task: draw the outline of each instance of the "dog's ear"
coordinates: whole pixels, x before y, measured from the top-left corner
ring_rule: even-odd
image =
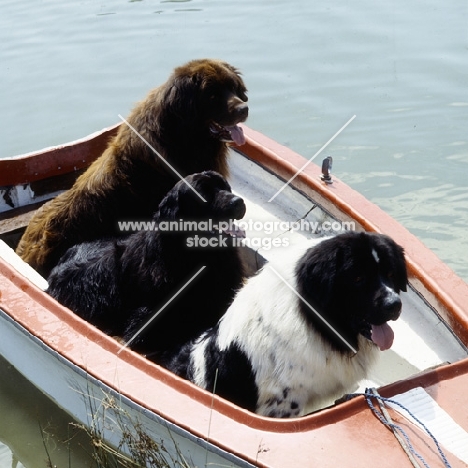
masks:
[[[224,62],[224,65],[228,70],[231,74],[232,77],[235,77],[236,85],[236,91],[235,89],[237,96],[245,102],[248,102],[247,89],[242,79],[242,75],[240,71],[235,67],[231,65],[228,63]]]
[[[384,254],[386,258],[395,283],[396,288],[400,291],[406,292],[407,290],[408,279],[407,274],[407,267],[404,254],[404,249],[399,245],[389,236],[382,234],[372,234],[373,238],[380,251]]]
[[[183,219],[187,221],[202,220],[208,219],[209,215],[213,212],[213,194],[216,190],[216,186],[212,182],[211,172],[203,172],[189,175],[183,180],[179,181],[160,204],[160,213],[170,217],[170,219]]]
[[[395,256],[394,263],[395,273],[396,277],[395,278],[397,287],[402,291],[405,292],[407,291],[408,278],[407,275],[407,268],[404,254],[404,250],[400,245],[395,244]]]
[[[349,311],[346,305],[345,291],[341,291],[342,281],[340,274],[345,258],[345,250],[340,242],[325,240],[307,252],[298,263],[296,269],[296,277],[298,290],[301,295],[313,309],[312,310],[299,300],[299,308],[308,322],[335,348],[343,352],[349,352],[350,346],[357,349],[357,333],[351,333],[346,325]]]
[[[197,102],[199,82],[197,75],[174,75],[168,84],[165,99],[166,104],[171,113],[182,121],[191,121],[198,118],[197,106]]]
[[[180,209],[179,198],[180,193],[177,187],[175,187],[169,191],[160,203],[158,210],[155,214],[153,218],[157,221],[166,220],[175,220],[180,218],[179,207]]]
[[[338,249],[327,248],[328,246],[326,240],[317,246],[309,249],[302,257],[299,261],[296,267],[296,279],[300,294],[314,306],[324,310],[328,308],[329,302],[333,295],[334,286],[336,279],[337,264],[339,260],[337,257],[338,253]]]

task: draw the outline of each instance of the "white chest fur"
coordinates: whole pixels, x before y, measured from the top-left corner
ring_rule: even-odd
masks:
[[[299,297],[291,290],[295,283],[292,269],[288,270],[283,264],[281,270],[282,274],[281,278],[267,265],[261,274],[251,279],[237,296],[234,304],[221,321],[217,346],[222,350],[227,349],[234,341],[245,352],[252,366],[259,395],[257,413],[275,417],[299,416],[304,413],[306,406],[321,405],[324,399],[336,398],[353,389],[360,380],[366,377],[369,368],[378,356],[378,348],[364,337],[359,337],[359,352],[354,356],[337,352],[308,324],[298,308]],[[258,291],[268,291],[268,294],[259,294]]]

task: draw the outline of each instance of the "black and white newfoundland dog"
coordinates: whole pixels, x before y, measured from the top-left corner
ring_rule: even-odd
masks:
[[[156,361],[158,353],[180,346],[216,324],[227,309],[244,280],[244,270],[238,249],[229,235],[218,230],[217,223],[242,218],[246,209],[243,199],[233,194],[224,177],[212,170],[189,176],[175,185],[161,202],[153,220],[157,230],[140,231],[123,238],[100,240],[76,245],[68,250],[50,274],[48,293],[80,316],[109,334],[123,337],[127,341],[137,336],[131,346],[143,354],[153,353]],[[160,313],[147,329],[138,332],[160,309]],[[197,237],[205,240],[204,247],[195,247],[193,239]],[[180,229],[180,221],[191,223],[188,230]],[[205,267],[189,285],[188,281],[203,267]]]
[[[215,326],[184,346],[179,353],[165,363],[170,370],[204,388],[228,399],[240,406],[264,416],[285,418],[303,415],[307,406],[334,399],[355,388],[358,382],[365,377],[381,350],[391,348],[394,334],[387,322],[399,318],[402,305],[399,295],[400,291],[406,291],[407,275],[403,249],[386,235],[350,232],[331,238],[316,240],[269,263],[239,291],[227,312]]]

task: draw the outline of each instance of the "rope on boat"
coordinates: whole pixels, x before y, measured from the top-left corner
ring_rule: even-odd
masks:
[[[370,408],[383,424],[389,425],[396,438],[407,455],[410,461],[415,468],[419,468],[420,466],[413,454],[414,451],[412,446],[407,435],[406,435],[402,429],[403,434],[401,436],[396,427],[393,421],[384,404],[378,397],[379,395],[376,389],[372,388],[370,390],[372,394],[377,400],[381,411],[381,415],[378,414],[376,409],[373,405],[369,397],[370,396],[366,396],[366,400]],[[366,393],[368,395],[369,389],[366,389]],[[423,459],[423,464],[427,466]]]
[[[379,394],[375,388],[367,388],[364,393],[353,394],[354,397],[360,395],[364,396],[368,405],[371,410],[380,421],[391,430],[407,455],[409,459],[415,468],[421,468],[416,458],[421,461],[425,468],[430,468],[422,456],[416,452],[410,441],[408,436],[401,426],[394,423],[385,407],[384,403],[388,402],[401,408],[421,426],[432,440],[436,446],[440,456],[446,468],[452,468],[446,457],[437,440],[424,423],[421,422],[410,410],[400,403],[391,399],[383,397]],[[376,399],[380,407],[380,411],[376,408],[372,402],[372,398]]]

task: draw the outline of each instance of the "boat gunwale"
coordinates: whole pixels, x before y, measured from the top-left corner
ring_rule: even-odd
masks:
[[[26,303],[32,308],[39,306],[43,311],[56,317],[76,335],[93,343],[97,350],[101,348],[121,361],[124,369],[130,373],[133,367],[154,381],[159,382],[172,390],[174,398],[179,394],[189,398],[183,403],[198,408],[200,404],[219,414],[223,421],[235,430],[241,425],[252,431],[288,433],[304,432],[349,418],[367,407],[363,398],[355,398],[340,404],[300,418],[284,419],[267,418],[249,412],[178,377],[126,348],[117,356],[121,345],[58,303],[17,272],[0,257],[0,275],[9,280],[16,293],[9,297],[9,285],[2,285],[0,292],[0,307],[22,326],[68,360],[141,406],[202,438],[206,437],[199,423],[192,416],[187,419],[179,415],[168,414],[162,406],[148,404],[144,396],[135,399],[131,385],[124,384],[118,389],[113,381],[102,375],[102,356],[96,355],[98,363],[88,364],[84,368],[79,356],[59,346],[45,329],[39,330],[29,321],[24,307]],[[318,166],[310,165],[295,178],[294,185],[297,189],[305,192],[312,191],[320,195],[325,204],[335,204],[342,212],[362,225],[366,230],[389,233],[405,248],[412,282],[423,286],[448,312],[447,318],[465,344],[468,342],[468,320],[460,305],[460,300],[468,298],[468,286],[409,232],[377,207],[336,178],[331,186],[320,182],[320,172]],[[240,152],[286,180],[304,164],[304,157],[243,125],[247,142],[245,147],[237,148]],[[381,394],[388,396],[418,386],[426,387],[468,372],[468,358],[456,363],[439,367],[391,384],[381,388]],[[56,158],[60,151],[70,151],[72,143],[32,153],[18,159],[29,159],[41,154],[45,168],[48,153]],[[118,128],[117,124],[78,141],[87,145],[90,139],[108,138]],[[209,440],[229,452],[234,448],[225,443],[213,432]],[[440,269],[441,273],[436,279],[426,279],[427,268]],[[456,297],[451,299],[448,292],[450,285],[455,285]],[[416,262],[412,256],[422,254]],[[357,200],[360,210],[353,208]],[[22,291],[22,296],[18,298],[18,289]],[[34,167],[27,164],[21,167]],[[0,168],[4,165],[0,159]],[[22,308],[14,307],[21,304]]]
[[[95,155],[103,152],[107,146],[110,139],[116,134],[120,124],[116,124],[79,139],[67,143],[49,147],[36,151],[16,156],[0,158],[0,188],[28,184],[44,179],[44,170],[46,170],[47,178],[58,176],[74,172],[87,167],[96,159]]]
[[[194,426],[184,426],[183,422],[161,408],[152,407],[144,398],[136,398],[134,393],[130,392],[121,381],[119,389],[112,380],[112,372],[104,376],[102,372],[109,354],[122,363],[125,371],[137,370],[153,381],[157,381],[209,409],[225,416],[230,420],[255,430],[285,433],[303,432],[350,417],[366,407],[363,400],[354,399],[341,403],[338,412],[336,405],[313,414],[296,418],[284,419],[264,417],[248,411],[181,378],[164,368],[148,360],[107,335],[60,304],[16,271],[13,266],[0,257],[0,276],[8,279],[10,284],[4,282],[0,291],[0,309],[28,332],[39,339],[48,347],[85,372],[136,403],[173,423],[177,424],[193,433]],[[60,346],[59,339],[47,329],[51,321],[34,319],[26,320],[24,311],[31,310],[32,306],[36,308],[34,315],[44,314],[51,316],[69,329],[67,339],[71,342],[74,338],[86,340],[87,355],[93,347],[108,354],[96,352],[93,364],[83,362],[82,346],[69,346],[66,351]],[[23,293],[19,300],[9,301],[9,296],[18,298],[18,289]],[[206,437],[202,430],[197,436]],[[15,305],[22,306],[15,309]]]
[[[117,356],[116,351],[121,345],[58,303],[16,272],[13,267],[0,258],[0,275],[8,279],[15,288],[14,296],[18,296],[18,287],[22,292],[20,312],[16,312],[15,301],[5,301],[4,297],[9,297],[10,286],[2,284],[0,299],[0,309],[21,327],[41,341],[47,347],[84,372],[143,408],[198,437],[257,466],[264,466],[257,457],[259,452],[235,450],[244,441],[254,437],[267,443],[269,434],[297,434],[302,438],[312,431],[347,420],[364,411],[369,411],[364,397],[359,396],[313,414],[298,418],[284,419],[268,418],[251,413],[178,377],[130,350],[125,349]],[[24,310],[28,310],[27,303],[36,310],[41,307],[45,313],[53,316],[78,336],[79,341],[88,340],[87,353],[96,357],[92,364],[83,364],[80,345],[75,352],[65,351],[56,344],[47,327],[50,321],[46,319],[43,329],[38,334],[38,328],[24,320]],[[468,374],[468,358],[453,364],[444,365],[400,381],[395,382],[379,389],[381,396],[389,397],[416,387],[428,388],[438,383]],[[115,385],[115,370],[107,372],[107,377],[101,371],[110,365],[103,350],[107,351],[120,361],[119,375],[127,379],[120,378],[120,385]],[[177,407],[176,415],[165,407],[164,402],[157,405],[148,402],[155,393],[173,400],[172,408]],[[132,390],[132,380],[136,381],[137,388],[151,385],[151,391],[145,391],[136,398]],[[207,412],[217,423],[208,434],[205,422]],[[143,381],[142,373],[149,381]],[[205,415],[200,411],[205,407]],[[92,353],[89,344],[96,352]]]
[[[88,372],[88,369],[78,365],[70,361],[60,353],[38,338],[14,319],[11,314],[0,308],[0,320],[4,320],[8,322],[28,339],[34,342],[37,347],[51,355],[55,359],[67,367],[72,368],[74,372],[78,374],[80,378],[86,382],[86,390],[90,382],[102,391],[105,397],[116,398],[121,405],[118,411],[122,410],[122,403],[131,410],[140,413],[144,413],[149,420],[163,426],[171,434],[177,433],[179,436],[188,438],[193,442],[208,449],[210,442],[206,437],[201,437],[193,432],[190,427],[185,427],[178,422],[174,422],[169,420],[159,413],[155,411],[148,411],[148,407],[142,406],[138,400],[130,398],[122,393],[113,386],[109,385]],[[238,466],[239,461],[246,464],[245,466],[252,466],[249,461],[236,455],[219,444],[210,449],[210,451],[218,454],[222,452]],[[88,402],[86,406],[87,417],[93,420],[100,410],[101,405]],[[76,388],[70,387],[71,390],[81,394],[84,399],[93,400],[97,397],[95,393],[85,393],[81,390]],[[99,434],[104,435],[105,424],[98,426],[100,421],[92,423]],[[132,422],[140,424],[139,418],[135,418]],[[122,414],[127,414],[131,416],[131,413],[123,410]]]
[[[286,180],[297,174],[291,185],[301,191],[320,198],[324,205],[332,211],[338,210],[361,225],[364,230],[389,234],[397,242],[404,247],[410,278],[415,289],[436,309],[443,308],[446,312],[443,317],[466,347],[468,345],[468,313],[464,311],[464,306],[468,301],[468,285],[459,277],[415,236],[376,205],[335,177],[333,184],[326,184],[320,180],[320,168],[312,163],[300,171],[305,161],[305,157],[242,124],[246,141],[245,145],[234,148],[270,171]],[[47,167],[47,178],[62,175],[85,168],[96,158],[95,154],[101,154],[110,140],[116,133],[121,124],[115,124],[80,139],[64,144],[17,156],[0,159],[0,188],[32,183],[43,178],[43,169]]]
[[[437,310],[441,308],[447,312],[441,315],[465,346],[468,346],[468,313],[463,309],[468,302],[468,284],[459,277],[449,266],[444,263],[413,234],[373,203],[335,177],[333,184],[322,182],[320,168],[313,163],[303,169],[305,158],[262,134],[244,126],[247,144],[239,148],[240,152],[286,180],[296,177],[290,184],[307,195],[319,195],[326,209],[333,211],[337,209],[351,219],[360,224],[365,231],[383,233],[389,235],[404,248],[410,281],[415,290],[420,294]]]

